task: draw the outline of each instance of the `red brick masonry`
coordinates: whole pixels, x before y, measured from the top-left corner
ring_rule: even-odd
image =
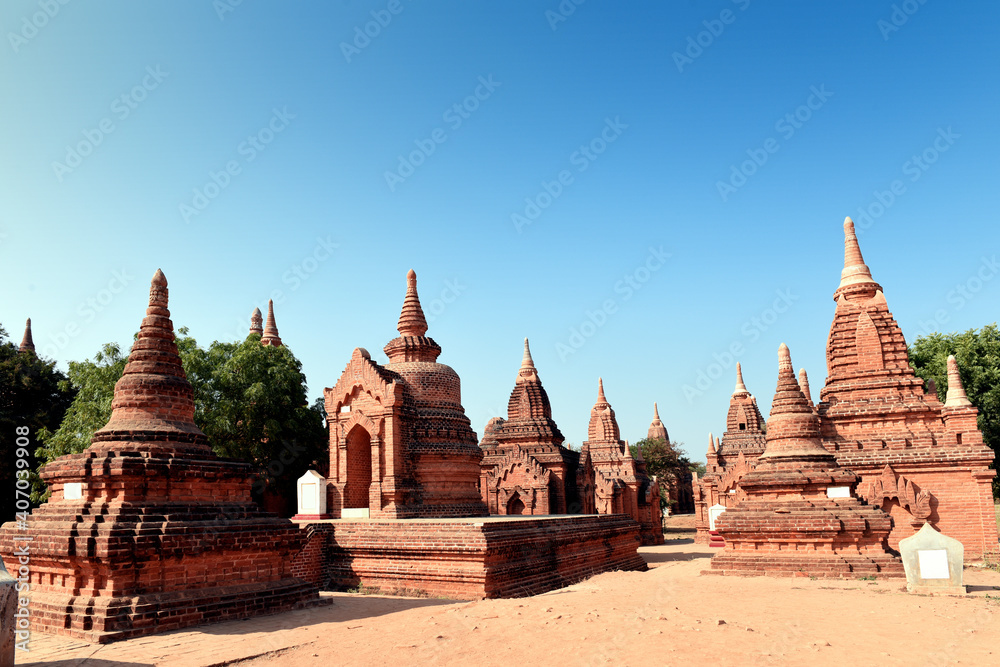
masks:
[[[540,517],[534,516],[444,519],[377,520],[365,521],[338,520],[301,524],[308,532],[309,540],[294,562],[291,573],[322,587],[352,587],[362,584],[390,591],[421,591],[431,595],[468,599],[528,596],[563,587],[608,570],[646,570],[644,559],[636,553],[640,543],[639,524],[625,515]]]

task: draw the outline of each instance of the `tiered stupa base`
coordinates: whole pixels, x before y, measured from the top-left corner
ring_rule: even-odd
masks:
[[[711,560],[711,569],[706,574],[725,574],[781,576],[805,576],[825,578],[850,578],[875,575],[894,577],[905,576],[900,559],[886,552],[881,537],[888,533],[888,516],[877,509],[862,505],[856,498],[837,499],[769,502],[750,500],[726,511],[720,518],[725,517],[725,549]]]
[[[46,477],[75,476],[82,484],[82,498],[65,500],[66,482],[53,484],[53,500],[36,509],[29,518],[27,531],[16,531],[14,523],[0,528],[0,546],[10,567],[16,567],[13,537],[30,535],[32,629],[102,643],[205,623],[308,607],[324,603],[315,586],[292,576],[290,563],[305,541],[305,535],[291,522],[261,511],[249,498],[249,478],[247,464],[178,452],[151,456],[149,451],[91,450],[54,461],[46,469]]]
[[[529,596],[560,588],[606,571],[646,569],[645,561],[637,552],[640,543],[638,523],[624,514],[610,515],[516,516],[480,518],[393,520],[334,520],[300,523],[310,540],[295,560],[292,573],[323,588],[377,587],[387,592],[407,592],[464,599],[503,598]]]

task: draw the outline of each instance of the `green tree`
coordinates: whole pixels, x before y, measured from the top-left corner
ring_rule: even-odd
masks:
[[[934,379],[940,401],[944,401],[947,393],[947,357],[951,354],[955,355],[963,385],[970,400],[979,411],[978,424],[986,444],[1000,457],[1000,331],[994,322],[978,331],[974,329],[947,334],[935,333],[917,338],[908,350],[910,362],[917,375],[926,380]],[[993,498],[1000,498],[1000,480],[993,478]],[[996,468],[998,459],[994,459],[992,466]]]
[[[17,345],[7,339],[7,331],[0,325],[0,463],[0,523],[14,518],[15,504],[14,485],[16,465],[17,457],[17,428],[28,427],[29,453],[33,450],[39,434],[58,427],[73,400],[74,392],[65,374],[55,368],[55,362],[43,360],[33,354],[19,353]],[[29,471],[35,466],[34,456],[26,457]]]
[[[260,346],[260,335],[253,334],[241,343],[213,343],[199,363],[211,371],[210,391],[202,395],[201,427],[209,437],[216,454],[249,462],[254,465],[258,476],[253,488],[257,498],[266,492],[289,501],[295,498],[295,481],[310,467],[326,468],[327,438],[322,401],[318,400],[310,407],[307,401],[307,387],[300,363],[287,347]]]
[[[668,442],[661,438],[643,438],[630,445],[633,457],[637,456],[640,450],[645,461],[648,474],[664,481],[660,486],[661,500],[661,508],[665,511],[670,502],[667,487],[669,483],[676,483],[685,479],[699,466],[704,469],[702,464],[693,464],[685,455],[681,454],[682,443]]]

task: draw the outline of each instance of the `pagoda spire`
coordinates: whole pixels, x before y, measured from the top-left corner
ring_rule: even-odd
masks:
[[[159,447],[170,441],[173,449],[196,449],[208,451],[207,438],[194,422],[195,407],[192,388],[186,377],[177,348],[168,306],[167,280],[161,270],[157,270],[151,282],[149,301],[145,317],[131,350],[122,376],[115,385],[111,416],[107,424],[93,435],[93,444],[111,448],[140,445],[145,449],[155,440]]]
[[[658,408],[656,402],[654,402],[654,416],[647,432],[647,438],[651,440],[656,439],[662,439],[665,443],[669,443],[669,437],[665,426],[662,422],[658,413]]]
[[[24,353],[28,353],[35,354],[35,347],[33,341],[31,327],[31,319],[27,318],[24,334],[19,348],[19,352]]]
[[[712,454],[716,453],[716,449],[714,433],[710,432],[709,437],[709,443],[708,454]]]
[[[428,328],[424,314],[421,307],[417,291],[417,281],[415,271],[411,269],[407,275],[407,289],[397,327],[400,336],[424,336]]]
[[[758,460],[759,463],[774,463],[780,466],[794,465],[799,467],[836,466],[835,458],[820,443],[820,422],[796,379],[788,347],[783,342],[779,348],[779,368],[778,379],[767,429],[765,451]]]
[[[606,405],[607,401],[604,392],[603,383],[603,379],[599,376],[599,390],[597,404],[605,403]]]
[[[744,383],[740,361],[736,365],[736,370],[737,378],[736,385],[733,394],[735,396],[742,394],[749,394],[749,393]]]
[[[814,407],[806,371],[804,368],[800,368],[798,378],[799,385],[802,392],[807,400],[810,407]]]
[[[958,407],[968,407],[972,405],[963,387],[956,359],[954,355],[950,355],[947,359],[947,374],[948,380],[946,400],[944,406],[945,408]]]
[[[515,383],[523,383],[532,380],[538,381],[538,375],[531,356],[528,340],[526,337],[524,340],[524,349],[522,361]]]
[[[281,347],[282,343],[275,321],[273,304],[273,300],[269,300],[268,305],[268,311],[267,320],[263,330],[261,344],[265,346]]]
[[[263,317],[259,308],[255,307],[251,315],[251,323],[249,333],[251,335],[255,334],[263,336]]]
[[[846,288],[863,285],[881,289],[874,280],[869,269],[865,262],[861,252],[853,221],[850,217],[846,217],[844,224],[844,266],[840,283],[838,287],[837,293]]]

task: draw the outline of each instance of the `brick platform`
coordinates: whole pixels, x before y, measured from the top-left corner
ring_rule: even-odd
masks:
[[[640,543],[639,524],[626,515],[582,516],[534,516],[446,519],[377,520],[364,521],[332,520],[299,524],[309,532],[309,541],[292,565],[292,573],[321,587],[348,588],[361,584],[390,591],[422,591],[429,595],[468,599],[530,596],[569,585],[599,573],[616,570],[646,570],[645,561],[636,553]]]

